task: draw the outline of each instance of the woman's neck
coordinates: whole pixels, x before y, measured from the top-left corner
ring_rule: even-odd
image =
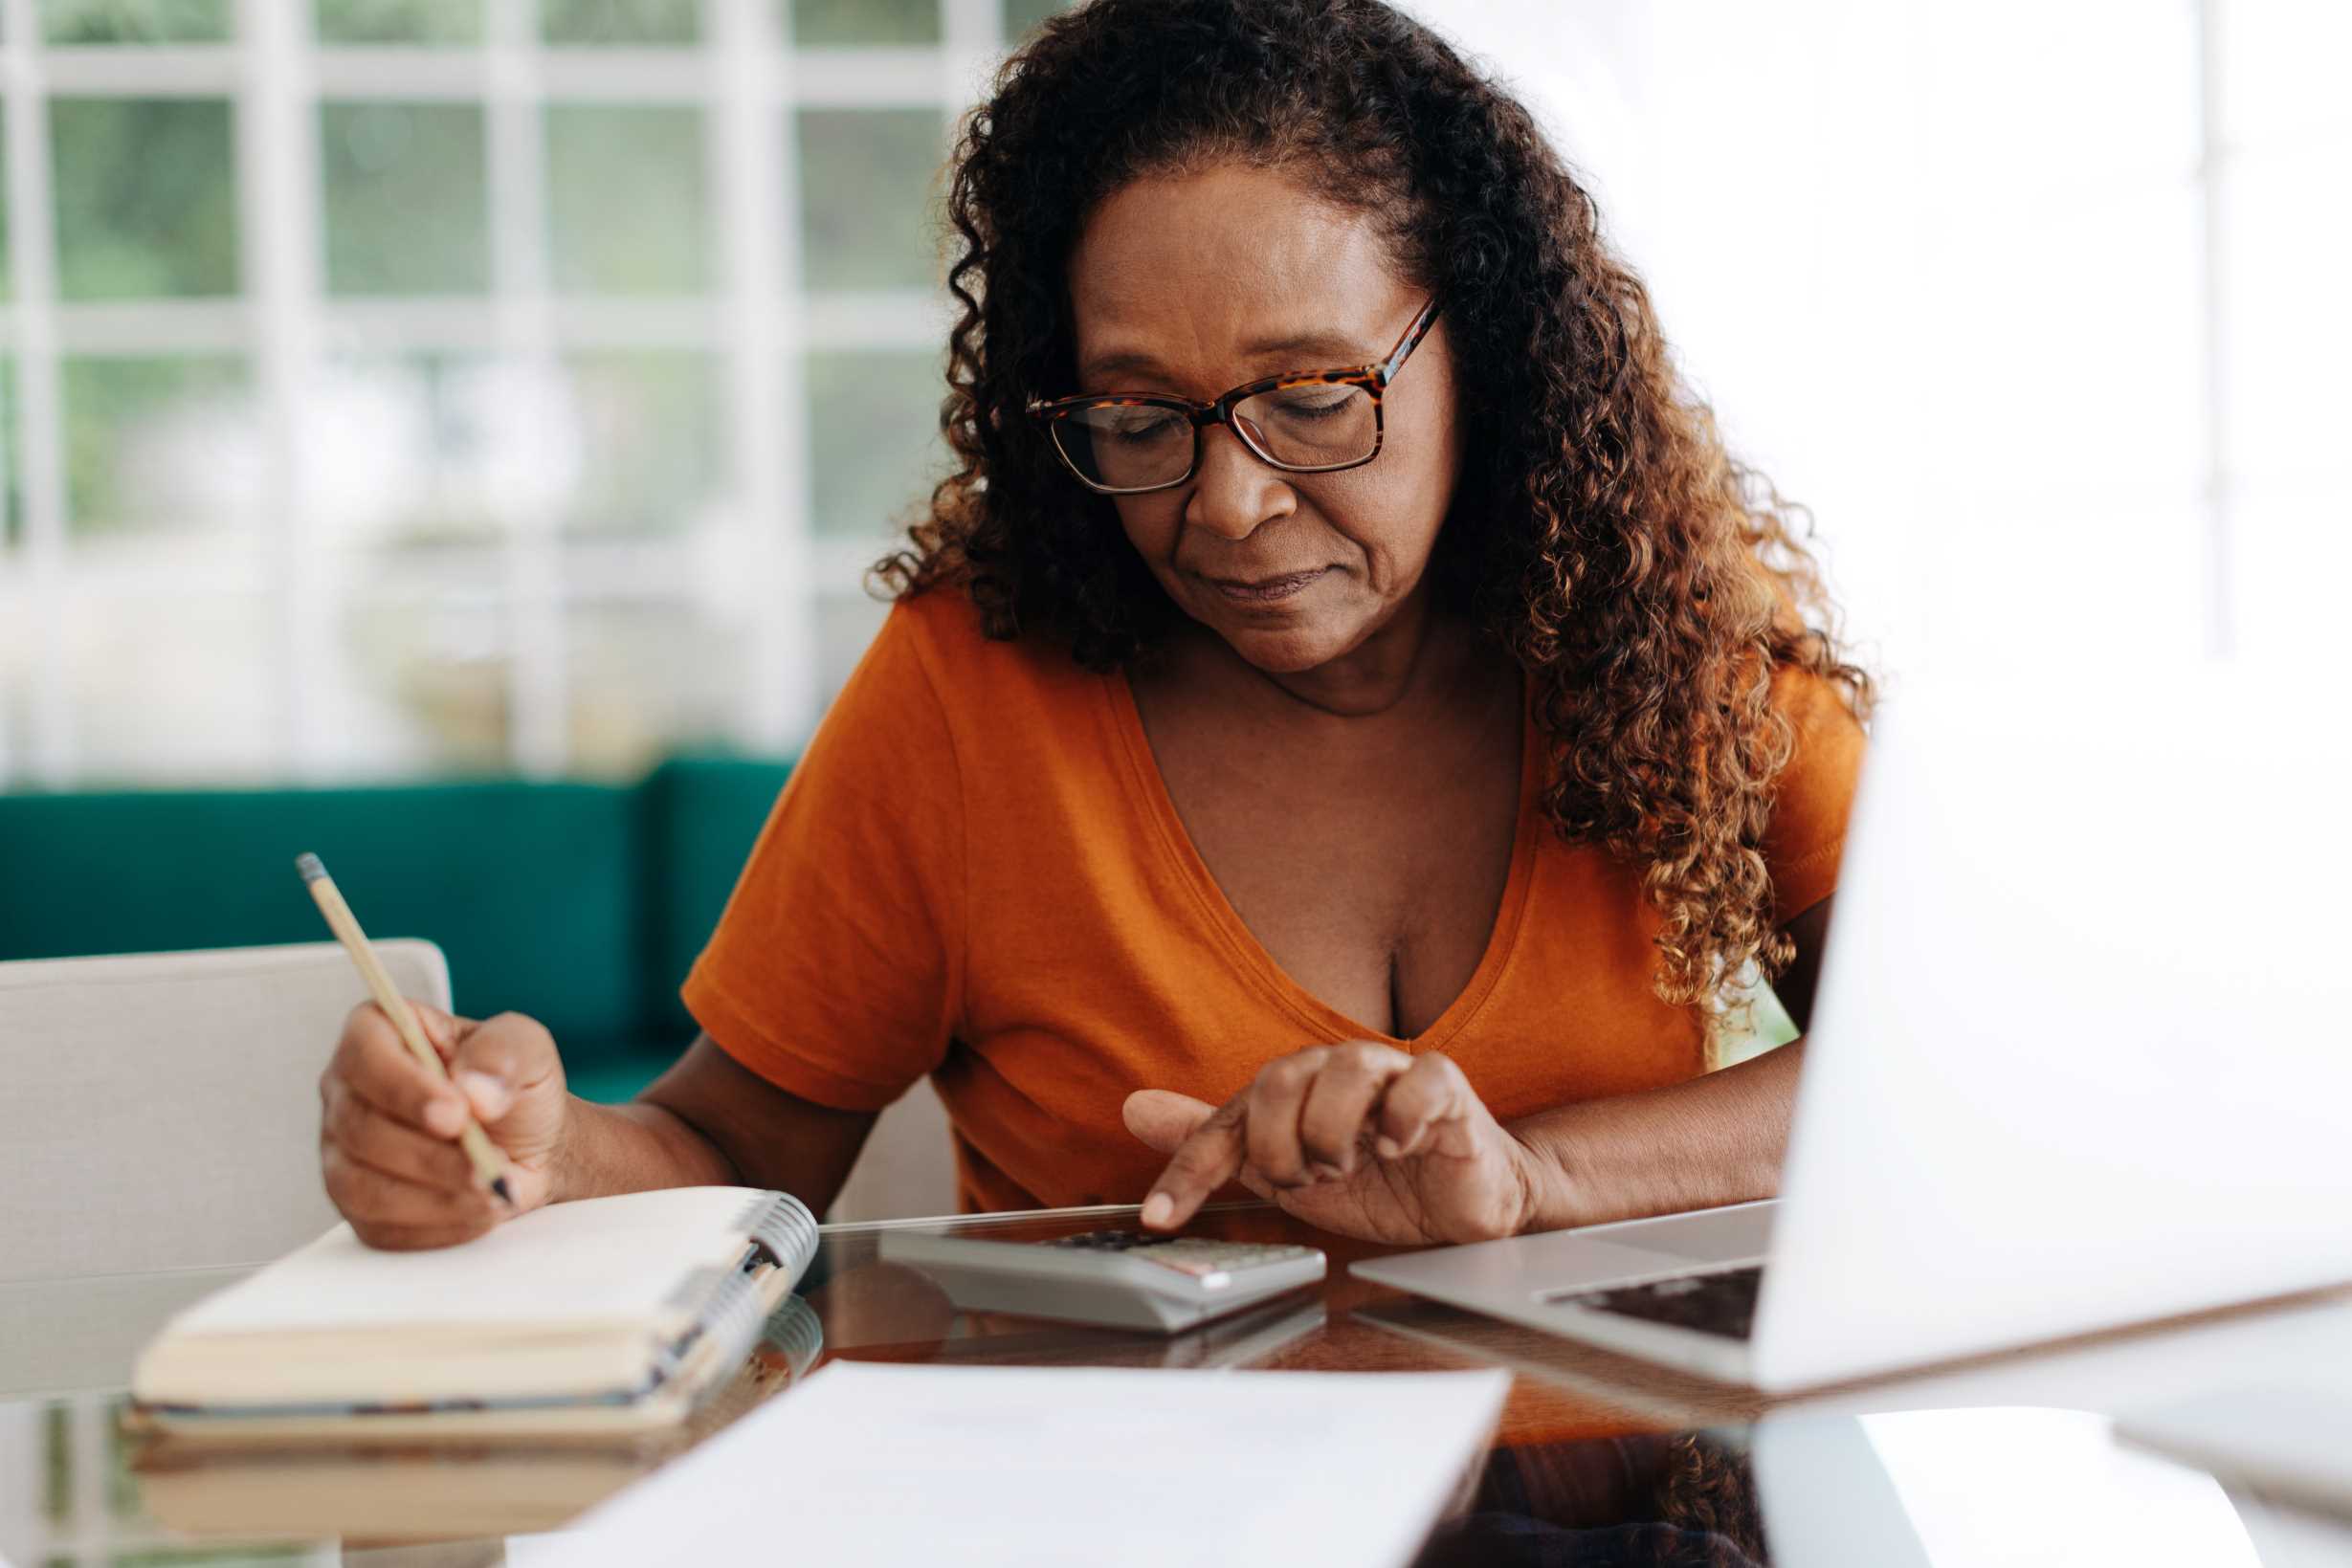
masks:
[[[1417,593],[1388,621],[1348,652],[1307,671],[1270,673],[1245,661],[1225,640],[1202,627],[1189,628],[1189,646],[1180,663],[1189,668],[1189,678],[1229,693],[1231,700],[1271,719],[1320,717],[1343,720],[1409,718],[1418,712],[1449,708],[1471,687],[1484,685],[1497,657],[1465,621],[1434,611],[1426,593]]]

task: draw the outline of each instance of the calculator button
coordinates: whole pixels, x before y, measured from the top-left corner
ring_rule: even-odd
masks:
[[[1312,1256],[1312,1248],[1292,1245],[1228,1242],[1187,1237],[1168,1237],[1133,1229],[1105,1229],[1052,1239],[1040,1245],[1081,1250],[1127,1252],[1135,1257],[1201,1280],[1205,1285],[1219,1286],[1230,1283],[1232,1275],[1259,1268]]]

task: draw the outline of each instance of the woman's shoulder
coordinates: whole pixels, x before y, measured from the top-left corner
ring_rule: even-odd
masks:
[[[1067,650],[1035,636],[1001,638],[988,635],[980,607],[964,585],[946,582],[900,596],[892,607],[871,655],[890,655],[917,665],[953,724],[960,717],[984,716],[998,720],[1026,709],[1059,707],[1087,697],[1103,678],[1081,668]]]
[[[1864,732],[1846,685],[1803,664],[1791,661],[1779,663],[1770,676],[1770,700],[1772,708],[1791,725],[1800,751],[1808,744],[1858,748]]]

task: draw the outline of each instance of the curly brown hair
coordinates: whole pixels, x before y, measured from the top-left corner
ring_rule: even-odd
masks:
[[[1437,602],[1477,624],[1522,666],[1551,761],[1544,808],[1558,834],[1638,865],[1660,917],[1656,992],[1671,1004],[1702,1005],[1730,994],[1753,961],[1767,978],[1788,961],[1762,847],[1793,730],[1770,699],[1776,673],[1798,670],[1832,682],[1857,718],[1868,715],[1871,680],[1845,653],[1818,570],[1794,526],[1806,516],[1723,449],[1709,409],[1679,386],[1644,286],[1602,240],[1596,208],[1522,107],[1424,26],[1374,0],[1095,0],[1051,20],[1001,67],[990,97],[964,120],[948,174],[949,289],[961,306],[948,347],[943,428],[955,462],[904,547],[876,567],[885,590],[903,597],[947,582],[966,588],[991,638],[1035,633],[1063,642],[1084,667],[1109,674],[1146,654],[1178,614],[1117,524],[1112,503],[1069,476],[1024,404],[1076,386],[1066,263],[1096,204],[1137,176],[1235,161],[1281,170],[1327,200],[1378,217],[1403,274],[1440,296],[1460,376],[1464,468],[1429,569]]]

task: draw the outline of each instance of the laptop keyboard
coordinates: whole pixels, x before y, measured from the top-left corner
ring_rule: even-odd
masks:
[[[1592,1311],[1600,1311],[1734,1339],[1749,1338],[1764,1270],[1762,1264],[1714,1272],[1671,1277],[1639,1285],[1559,1295],[1552,1300]]]

